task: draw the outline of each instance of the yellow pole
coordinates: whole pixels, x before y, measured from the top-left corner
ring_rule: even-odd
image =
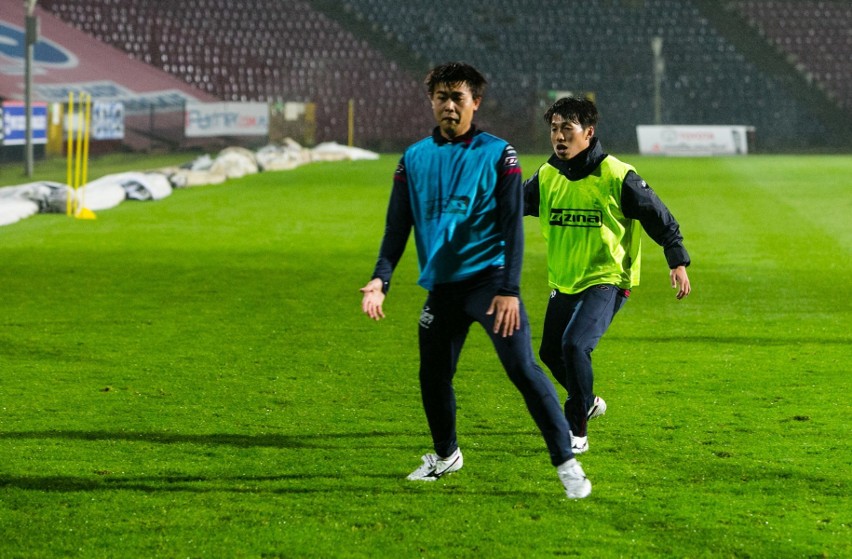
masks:
[[[90,94],[86,94],[84,133],[83,167],[82,172],[82,185],[87,184],[88,165],[90,134],[91,111],[92,101]]]
[[[73,185],[72,181],[73,143],[73,130],[74,108],[74,93],[69,91],[69,98],[67,118],[67,123],[68,127],[67,134],[67,146],[66,150],[67,166],[67,178],[68,192],[66,204],[66,212],[68,216],[72,215],[72,193]]]
[[[350,99],[348,103],[348,146],[353,148],[354,144],[354,99]]]
[[[90,132],[91,111],[92,99],[89,93],[80,95],[80,101],[81,105],[80,110],[81,121],[78,136],[78,150],[77,157],[78,167],[77,171],[78,175],[78,184],[79,196],[77,202],[78,206],[74,216],[80,219],[96,219],[95,214],[85,206],[85,190],[88,179],[88,163]]]
[[[303,139],[306,144],[310,146],[314,146],[316,142],[316,103],[310,102],[305,104],[305,117],[304,115],[305,130]]]
[[[77,129],[75,155],[75,181],[74,186],[75,190],[80,187],[81,183],[82,153],[83,129],[83,122],[82,122],[84,110],[83,109],[83,94],[80,94],[78,99],[79,105],[78,110],[80,117],[80,121]]]

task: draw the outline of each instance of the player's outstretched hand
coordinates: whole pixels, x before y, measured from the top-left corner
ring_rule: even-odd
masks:
[[[374,278],[363,287],[360,290],[363,295],[362,300],[362,311],[374,320],[379,320],[385,317],[383,312],[382,305],[385,298],[385,294],[382,289],[383,284],[380,278]]]
[[[685,266],[678,266],[678,267],[670,270],[671,287],[678,290],[676,296],[678,300],[682,299],[690,294],[691,290],[691,286]]]

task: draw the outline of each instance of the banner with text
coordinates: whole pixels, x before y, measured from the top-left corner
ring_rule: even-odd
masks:
[[[187,103],[186,108],[185,136],[190,137],[242,136],[264,136],[269,134],[269,109],[267,103],[257,102],[226,103]]]
[[[26,145],[26,111],[24,102],[8,101],[2,103],[3,145]],[[47,117],[47,103],[41,102],[33,102],[31,110],[32,144],[46,144]]]
[[[646,155],[693,156],[743,155],[748,154],[748,135],[754,131],[754,127],[742,125],[637,125],[637,135],[640,154]]]
[[[124,103],[116,101],[93,101],[92,108],[91,135],[93,140],[120,140],[124,138],[125,134],[125,120]]]

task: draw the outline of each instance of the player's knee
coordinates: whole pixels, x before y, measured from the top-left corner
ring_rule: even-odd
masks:
[[[560,367],[562,360],[562,351],[561,347],[555,346],[557,347],[542,345],[539,351],[539,357],[544,364],[551,370],[555,370]]]
[[[588,357],[593,349],[586,343],[579,339],[568,337],[563,340],[561,350],[564,357],[568,362],[572,362],[578,358]]]

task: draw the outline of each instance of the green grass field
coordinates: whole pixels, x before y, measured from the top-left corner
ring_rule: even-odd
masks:
[[[536,429],[480,330],[471,332],[457,375],[460,442],[466,461],[464,469],[431,485],[404,480],[430,446],[417,385],[416,323],[425,294],[417,285],[413,245],[397,271],[382,323],[361,316],[359,288],[369,279],[379,244],[395,155],[374,162],[323,163],[182,191],[160,202],[127,202],[88,221],[40,214],[0,230],[0,558],[224,557],[745,557],[852,557],[850,406],[852,234],[852,156],[661,159],[627,156],[680,220],[692,258],[693,295],[678,303],[669,284],[662,252],[646,238],[642,282],[595,352],[597,390],[610,409],[590,430],[591,451],[580,459],[595,488],[583,501],[567,501]],[[547,297],[544,246],[535,220],[528,218],[523,290],[537,346]],[[113,157],[93,162],[90,178],[122,168],[153,168],[173,161]],[[41,178],[63,180],[65,163],[41,163]],[[0,171],[2,184],[24,183],[8,165]],[[527,176],[545,156],[522,158]]]

